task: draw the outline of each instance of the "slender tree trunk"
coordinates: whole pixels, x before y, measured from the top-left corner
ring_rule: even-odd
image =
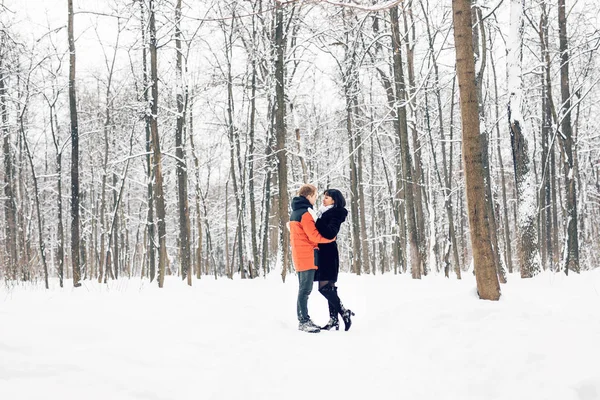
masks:
[[[454,221],[454,215],[451,195],[453,168],[453,152],[454,148],[453,144],[454,126],[454,116],[456,85],[456,73],[453,78],[451,97],[450,117],[449,138],[450,147],[449,151],[448,170],[446,178],[447,195],[445,197],[445,201],[449,203],[448,208],[450,209],[449,218],[449,235],[451,237],[455,262],[454,269],[457,279],[461,279],[461,262],[458,251],[458,245],[456,237],[456,229]],[[460,212],[459,217],[461,228],[461,236],[462,234],[462,207],[458,207]],[[445,149],[443,146],[443,154],[445,154]]]
[[[73,0],[68,0],[68,37],[70,57],[69,68],[69,95],[71,130],[71,232],[71,251],[73,274],[73,284],[75,288],[81,286],[80,243],[79,191],[79,146],[78,123],[75,81],[76,63],[74,36],[74,23]]]
[[[29,148],[28,142],[25,136],[25,132],[23,124],[23,117],[21,114],[20,121],[21,134],[24,143],[32,174],[34,190],[36,212],[37,216],[38,234],[38,239],[44,274],[45,289],[49,289],[48,271],[48,267],[46,259],[45,244],[43,238],[44,232],[40,205],[38,179],[36,174],[32,155]]]
[[[566,189],[567,241],[566,257],[564,261],[566,275],[571,270],[577,273],[580,273],[579,258],[578,229],[577,224],[577,204],[575,175],[576,161],[573,157],[573,149],[574,145],[572,128],[571,123],[571,110],[569,72],[569,58],[567,32],[567,25],[565,0],[558,0],[559,37],[561,61],[561,67],[560,71],[561,79],[561,91],[562,103],[560,115],[561,117],[561,133],[560,137],[563,145]]]
[[[158,282],[159,288],[163,287],[167,259],[165,210],[166,210],[163,188],[162,158],[158,128],[158,88],[157,55],[157,46],[155,18],[154,0],[149,0],[150,19],[149,23],[150,33],[150,67],[151,91],[152,95],[151,104],[151,131],[154,162],[153,168],[155,181],[155,185],[154,189],[159,241],[159,261]]]
[[[424,181],[424,176],[421,158],[421,144],[417,130],[417,126],[416,82],[414,70],[414,44],[416,40],[415,27],[412,8],[412,0],[407,0],[402,9],[404,28],[404,33],[406,52],[406,63],[408,75],[408,97],[407,101],[410,109],[410,127],[413,146],[414,164],[414,168],[411,172],[414,178],[412,185],[413,189],[415,215],[417,231],[417,240],[421,261],[421,270],[424,275],[427,275],[428,254],[429,240],[426,234],[425,221],[426,218],[425,211],[428,207]]]
[[[201,199],[200,176],[200,171],[199,160],[196,152],[193,138],[194,134],[193,125],[193,104],[194,94],[192,91],[192,97],[189,116],[189,136],[191,151],[194,160],[196,184],[195,185],[195,199],[197,222],[196,228],[198,232],[196,254],[196,275],[197,279],[201,279],[202,269],[203,238],[202,231],[203,229],[202,224]]]
[[[283,33],[284,27],[283,10],[283,6],[280,2],[276,2],[275,11],[276,15],[275,36],[275,44],[276,58],[275,65],[276,97],[275,120],[276,142],[276,149],[278,172],[279,206],[279,235],[280,249],[282,256],[282,279],[284,283],[289,266],[289,235],[286,225],[289,220],[288,209],[289,205],[287,171],[287,159],[286,144],[285,106],[284,67],[285,39]]]
[[[408,241],[410,250],[411,268],[411,272],[413,279],[421,279],[422,260],[418,245],[418,239],[414,200],[412,169],[412,159],[410,153],[408,138],[407,116],[406,107],[406,92],[404,80],[404,73],[402,67],[402,59],[399,26],[398,21],[398,7],[396,6],[390,10],[390,16],[392,35],[393,65],[397,108],[396,113],[398,118],[400,130],[398,133],[399,137],[405,194],[406,214]]]
[[[482,149],[479,128],[479,118],[477,88],[475,82],[475,73],[471,11],[471,0],[453,0],[453,19],[460,98],[463,134],[463,158],[466,181],[467,202],[473,255],[478,292],[480,299],[498,300],[500,296],[500,288],[496,268],[490,234],[488,210],[485,199],[485,188]]]
[[[352,223],[352,271],[360,276],[362,268],[360,237],[359,212],[358,201],[357,201],[359,189],[358,184],[358,177],[355,150],[355,138],[353,122],[352,83],[351,85],[353,71],[350,71],[345,79],[346,115],[346,124],[348,136],[349,150],[351,200],[350,204]]]
[[[513,273],[512,249],[511,242],[511,238],[509,226],[509,213],[506,190],[506,182],[501,151],[500,140],[500,133],[499,120],[500,116],[499,111],[499,100],[497,80],[494,58],[492,53],[491,58],[491,63],[494,80],[495,106],[496,123],[495,123],[497,138],[497,145],[496,147],[501,181],[502,199],[502,206],[504,211],[503,222],[503,226],[505,245],[505,260],[509,273]]]
[[[438,114],[438,123],[440,132],[442,161],[443,180],[440,184],[444,191],[444,206],[448,221],[448,232],[453,259],[454,269],[458,279],[461,279],[460,268],[460,263],[454,223],[454,218],[451,197],[451,182],[448,165],[446,149],[446,141],[444,128],[442,102],[438,64],[435,55],[434,42],[428,18],[428,13],[424,6],[423,1],[421,1],[421,5],[426,24],[429,46],[429,51],[434,73],[435,85],[436,102]],[[453,78],[452,93],[452,102],[451,113],[453,113],[455,82]],[[450,130],[453,129],[452,125],[453,117],[451,114],[451,118]],[[432,153],[435,158],[435,153],[432,142]],[[436,167],[436,171],[439,178],[439,168]],[[434,139],[430,138],[431,142]]]
[[[502,265],[498,243],[497,228],[494,206],[494,200],[492,192],[492,186],[489,156],[489,133],[486,125],[485,100],[483,94],[483,78],[485,70],[487,66],[487,34],[481,8],[475,1],[472,15],[474,26],[473,30],[476,73],[476,82],[479,106],[479,116],[481,132],[482,157],[484,172],[484,178],[486,197],[490,227],[490,235],[493,250],[494,260],[499,278],[502,283],[506,283],[506,278],[504,269]]]
[[[57,237],[58,241],[57,246],[58,271],[59,283],[61,288],[63,287],[64,273],[64,261],[65,256],[64,251],[64,232],[63,217],[62,194],[62,150],[58,139],[57,124],[55,128],[55,121],[57,121],[54,105],[50,107],[50,125],[52,137],[56,152],[57,196],[57,210],[58,214],[57,217],[58,221],[57,226]]]
[[[177,0],[175,12],[176,16],[175,36],[177,88],[176,94],[177,114],[175,137],[176,153],[177,162],[176,166],[177,170],[178,201],[179,221],[179,237],[181,260],[182,279],[187,279],[188,285],[192,285],[191,257],[190,236],[191,235],[187,183],[188,179],[184,148],[184,141],[183,136],[186,116],[184,95],[187,91],[183,79],[183,70],[181,36],[181,0]]]
[[[256,114],[256,81],[257,73],[256,60],[257,54],[252,54],[252,61],[250,107],[249,141],[248,148],[248,184],[249,196],[250,218],[250,226],[252,257],[252,267],[250,271],[251,278],[258,276],[260,272],[257,236],[257,223],[254,178],[255,180],[254,169],[255,136]],[[255,16],[253,15],[252,21],[253,51],[256,44],[257,34]]]
[[[147,113],[145,114],[145,127],[146,161],[147,199],[148,203],[147,208],[147,220],[146,222],[147,228],[148,275],[151,282],[154,280],[156,273],[156,249],[155,234],[154,211],[154,203],[153,182],[154,178],[153,171],[151,121],[153,116]],[[140,0],[141,16],[142,50],[143,78],[143,94],[145,103],[150,104],[149,93],[149,81],[147,59],[147,51],[145,34],[146,28],[144,3]]]

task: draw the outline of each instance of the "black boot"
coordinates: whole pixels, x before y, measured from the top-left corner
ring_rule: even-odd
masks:
[[[336,330],[339,330],[339,327],[338,312],[334,305],[330,302],[328,300],[329,310],[330,319],[329,322],[324,326],[320,328],[323,330],[329,330],[333,328]]]
[[[330,320],[328,324],[321,329],[330,329],[334,327],[339,331],[339,323],[338,314],[344,318],[344,312],[346,311],[343,307],[337,293],[337,287],[335,287],[333,283],[330,282],[318,290],[328,301],[330,314]],[[352,322],[349,323],[349,324],[344,320],[347,331]],[[330,326],[330,328],[325,327]]]
[[[341,310],[340,314],[344,323],[345,331],[349,330],[352,324],[352,322],[351,317],[355,315],[355,313],[348,309],[346,309],[342,307],[342,312]]]

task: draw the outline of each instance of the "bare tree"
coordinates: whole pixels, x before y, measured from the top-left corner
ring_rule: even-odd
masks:
[[[286,137],[287,131],[286,125],[285,92],[284,59],[286,43],[286,39],[284,36],[284,6],[277,0],[275,8],[275,35],[274,40],[275,50],[275,114],[276,148],[278,178],[279,200],[278,221],[279,219],[279,236],[280,248],[282,259],[282,280],[285,281],[286,276],[289,265],[289,233],[286,227],[289,217],[288,213],[289,205],[287,171]]]
[[[537,274],[540,270],[540,262],[538,249],[537,226],[536,182],[532,165],[533,159],[530,144],[533,138],[528,133],[524,123],[523,106],[523,94],[522,61],[524,0],[511,0],[511,26],[508,44],[508,78],[509,90],[508,113],[518,204],[518,222],[519,254],[521,277],[528,278]]]
[[[80,227],[79,204],[79,139],[77,109],[76,90],[75,84],[76,60],[74,34],[74,25],[73,0],[68,0],[68,38],[70,55],[69,72],[69,96],[71,127],[71,251],[73,274],[73,284],[75,288],[81,286],[80,243]]]
[[[186,116],[187,91],[187,87],[184,83],[183,70],[183,61],[181,39],[181,0],[177,0],[175,12],[175,34],[176,56],[176,87],[177,118],[175,134],[177,165],[178,205],[179,213],[179,237],[182,279],[187,278],[187,282],[191,287],[192,281],[191,260],[190,235],[190,223],[187,180],[188,182],[187,168],[185,158],[183,134]]]
[[[420,279],[422,266],[421,252],[419,251],[415,210],[414,201],[414,190],[412,172],[412,159],[409,148],[406,105],[406,92],[402,60],[400,37],[398,18],[398,8],[394,7],[390,9],[390,17],[392,33],[393,63],[395,90],[397,109],[396,114],[399,121],[399,131],[400,155],[402,163],[403,183],[405,188],[406,216],[411,264],[411,274],[414,279]]]
[[[561,133],[560,137],[563,148],[564,164],[566,187],[567,238],[567,245],[565,263],[565,272],[567,275],[569,270],[580,273],[577,216],[577,204],[575,175],[576,161],[573,156],[573,134],[571,122],[571,97],[569,77],[569,56],[567,32],[567,24],[565,0],[558,0],[559,37],[561,64],[561,93],[562,103],[560,111],[561,123]]]
[[[159,241],[159,258],[158,285],[162,288],[164,284],[165,271],[167,260],[166,237],[166,210],[163,186],[162,158],[158,128],[158,79],[157,56],[157,41],[155,15],[155,5],[154,0],[149,0],[150,65],[151,103],[151,133],[154,162],[153,169],[155,181],[154,189]]]
[[[484,173],[480,138],[477,88],[475,84],[475,70],[471,10],[471,0],[453,0],[453,21],[456,51],[456,63],[459,86],[463,136],[463,159],[466,181],[467,202],[474,264],[478,291],[480,299],[498,300],[500,296],[500,289],[491,241],[488,211],[485,201]]]

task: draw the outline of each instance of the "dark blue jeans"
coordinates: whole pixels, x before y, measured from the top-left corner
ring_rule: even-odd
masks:
[[[315,271],[313,268],[313,270],[303,271],[297,273],[299,281],[299,287],[297,303],[297,314],[299,322],[302,323],[308,321],[310,318],[308,314],[307,304],[309,296],[312,290]]]

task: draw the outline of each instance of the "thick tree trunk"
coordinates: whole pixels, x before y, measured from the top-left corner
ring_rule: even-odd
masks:
[[[460,95],[463,135],[463,159],[466,182],[467,201],[472,247],[478,293],[481,299],[498,300],[500,296],[500,289],[491,240],[488,210],[485,199],[485,191],[484,174],[479,126],[478,95],[475,80],[475,73],[471,11],[471,0],[453,0],[453,20],[456,51],[456,61]]]
[[[4,54],[0,54],[0,111],[2,123],[1,133],[3,140],[4,183],[5,209],[6,226],[5,233],[7,246],[8,262],[8,275],[12,280],[16,279],[18,261],[17,244],[17,217],[15,195],[13,191],[13,173],[12,156],[10,138],[7,103],[7,88],[6,83],[7,77],[4,73]],[[5,49],[4,35],[1,35],[0,44],[0,53]]]
[[[517,222],[519,243],[518,249],[520,265],[521,278],[529,278],[540,272],[540,262],[538,250],[537,223],[537,198],[535,177],[532,166],[533,160],[528,144],[533,141],[531,135],[527,135],[524,125],[523,112],[522,54],[523,36],[523,18],[524,0],[511,0],[511,26],[509,38],[508,63],[507,67],[508,71],[509,92],[508,113],[516,185],[518,208],[518,218]]]
[[[81,286],[80,243],[79,191],[79,146],[78,123],[75,81],[76,63],[74,36],[74,23],[73,0],[68,0],[68,37],[70,57],[69,68],[69,94],[71,137],[71,251],[73,274],[73,284],[75,288]]]

